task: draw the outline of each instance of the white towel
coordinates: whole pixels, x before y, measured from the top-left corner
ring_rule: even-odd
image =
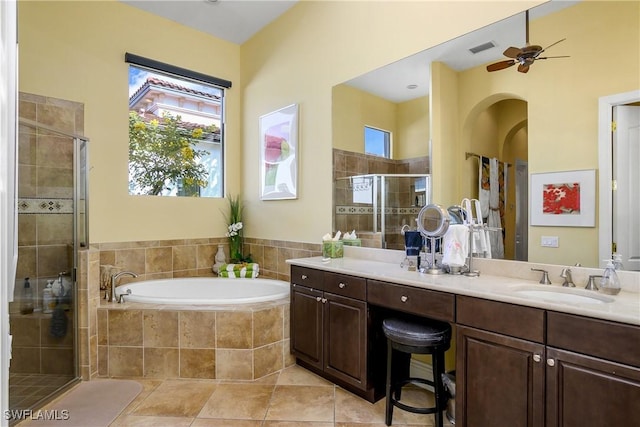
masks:
[[[372,204],[373,200],[372,177],[352,177],[353,203]]]
[[[491,228],[501,229],[502,227],[499,209],[499,190],[498,161],[495,157],[490,160],[490,209],[488,221],[488,226]],[[497,231],[490,234],[490,243],[492,254],[492,258],[500,259],[504,258],[504,248],[501,231]]]
[[[464,266],[466,262],[466,258],[469,251],[469,228],[462,224],[451,224],[443,237],[443,254],[442,263],[453,267]]]

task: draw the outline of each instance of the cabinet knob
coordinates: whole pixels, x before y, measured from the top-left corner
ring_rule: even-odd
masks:
[[[407,301],[408,299],[408,297],[403,295],[400,299],[401,299],[401,303],[402,301],[403,303]]]
[[[541,360],[541,356],[538,354],[534,354],[533,356],[533,360],[536,362],[540,362]]]
[[[552,367],[555,366],[555,360],[553,359],[547,359],[547,365]]]
[[[302,275],[301,278],[302,280],[306,280],[307,279],[307,275]]]
[[[322,303],[326,303],[327,301],[327,299],[326,298],[322,298]]]
[[[319,302],[321,302],[322,298],[318,296],[317,298],[316,296],[316,301]]]
[[[345,289],[346,284],[341,282],[339,284],[339,288],[343,289],[344,287]]]

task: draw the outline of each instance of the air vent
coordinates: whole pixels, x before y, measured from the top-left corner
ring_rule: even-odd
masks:
[[[469,51],[474,54],[490,49],[496,46],[493,41],[489,41],[489,42],[484,43],[474,47],[470,48]]]

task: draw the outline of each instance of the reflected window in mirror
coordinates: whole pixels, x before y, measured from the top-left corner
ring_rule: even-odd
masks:
[[[226,82],[212,77],[203,79],[198,73],[143,58],[138,62],[134,54],[129,66],[129,193],[135,195],[206,197],[223,197],[223,143],[222,121],[224,108],[224,97]]]
[[[386,158],[391,158],[391,132],[371,127],[365,126],[364,131],[364,135],[365,154],[368,154]]]

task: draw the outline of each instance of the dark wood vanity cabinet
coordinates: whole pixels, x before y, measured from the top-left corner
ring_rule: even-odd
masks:
[[[300,364],[346,387],[372,401],[372,386],[368,378],[367,362],[368,354],[367,324],[368,318],[366,300],[366,279],[303,268],[293,266],[291,277],[291,349]]]
[[[458,296],[456,301],[457,313],[456,394],[456,425],[472,427],[492,427],[498,425],[518,427],[544,427],[545,348],[544,343],[544,310],[462,296]]]
[[[520,426],[575,427],[640,426],[640,327],[476,298],[457,296],[457,318],[456,425],[478,427],[501,425]]]
[[[556,312],[547,312],[546,390],[546,427],[579,427],[640,426],[640,327]]]

